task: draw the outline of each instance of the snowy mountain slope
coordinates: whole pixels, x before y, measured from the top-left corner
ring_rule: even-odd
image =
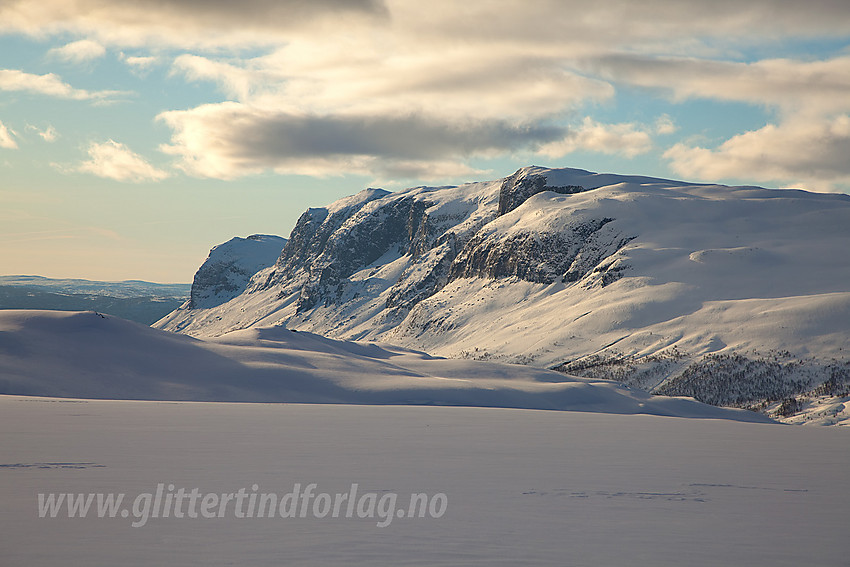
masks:
[[[195,274],[191,289],[190,298],[186,306],[191,309],[211,308],[226,302],[242,293],[253,275],[262,269],[274,264],[286,243],[286,239],[271,235],[252,235],[245,238],[236,237],[211,249],[208,257]]]
[[[280,328],[261,328],[239,331],[204,341],[89,312],[0,311],[0,394],[93,398],[176,400],[487,406],[730,419],[742,421],[769,421],[758,413],[717,408],[683,398],[657,397],[612,383],[572,377],[557,372],[496,363],[435,358],[420,352],[395,347],[333,340]]]
[[[846,349],[850,331],[850,196],[799,191],[692,184],[669,180],[530,167],[502,180],[441,188],[414,188],[394,193],[365,192],[325,209],[312,209],[301,217],[275,266],[256,274],[243,294],[213,309],[180,309],[157,323],[158,327],[197,336],[213,336],[237,329],[281,324],[335,338],[380,340],[450,357],[500,360],[619,380],[654,391],[691,395],[715,403],[768,407],[772,402],[807,394],[832,378],[839,396],[850,382],[850,358]],[[762,368],[754,380],[749,370]]]

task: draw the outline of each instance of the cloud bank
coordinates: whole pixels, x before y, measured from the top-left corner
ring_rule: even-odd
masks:
[[[788,57],[790,43],[850,38],[850,4],[844,0],[814,0],[804,3],[782,0],[648,0],[640,3],[627,0],[509,2],[433,0],[426,5],[399,0],[288,0],[248,0],[238,3],[221,0],[138,0],[131,3],[108,0],[11,0],[0,5],[0,31],[81,38],[55,50],[55,55],[78,63],[103,55],[102,49],[134,48],[134,55],[120,58],[139,73],[157,63],[170,63],[171,77],[210,84],[221,96],[220,102],[162,112],[157,118],[171,129],[170,141],[162,147],[188,175],[226,179],[267,171],[321,175],[346,173],[438,179],[474,172],[473,160],[518,154],[557,157],[581,150],[630,158],[656,152],[679,174],[710,180],[722,178],[804,184],[829,189],[847,183],[850,161],[839,157],[846,141],[844,126],[850,111],[850,57],[839,48],[829,56]],[[602,121],[591,116],[596,107],[619,104],[618,93],[627,89],[650,93],[675,104],[692,99],[748,104],[769,116],[763,127],[708,144],[669,139],[678,127],[667,115]],[[74,88],[55,75],[31,75],[19,70],[0,71],[0,88],[83,100],[113,96]]]
[[[285,39],[287,33],[309,26],[319,26],[328,21],[386,19],[386,10],[380,2],[368,0],[242,0],[235,2],[224,0],[136,0],[129,2],[118,0],[7,0],[0,5],[0,29],[35,35],[72,33],[96,38],[100,42],[119,45],[169,45],[187,48],[196,47],[214,48],[275,43]]]
[[[674,170],[681,175],[705,179],[748,178],[764,183],[787,182],[792,185],[803,185],[812,190],[832,191],[837,184],[850,185],[850,166],[847,161],[850,154],[850,116],[842,115],[832,119],[815,121],[807,120],[793,120],[777,125],[770,124],[758,130],[738,135],[726,141],[716,148],[693,147],[680,143],[675,145],[665,152],[664,156],[669,159]]]

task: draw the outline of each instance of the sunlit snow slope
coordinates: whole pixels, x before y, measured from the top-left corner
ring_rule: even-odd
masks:
[[[374,344],[337,341],[281,328],[262,328],[230,333],[214,339],[200,340],[151,328],[91,312],[9,311],[0,312],[0,394],[117,399],[439,405],[487,406],[730,419],[744,421],[769,421],[753,412],[717,408],[686,399],[650,395],[611,383],[571,377],[556,372],[500,363],[433,358],[424,353]]]

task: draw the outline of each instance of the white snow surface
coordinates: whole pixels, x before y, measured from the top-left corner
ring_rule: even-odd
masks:
[[[0,396],[3,448],[0,457],[0,527],[3,567],[86,566],[158,567],[247,565],[256,566],[588,566],[834,566],[847,564],[847,432],[840,428],[806,428],[730,421],[487,408],[111,401]],[[381,529],[373,517],[235,518],[233,502],[222,518],[150,518],[143,527],[132,528],[133,517],[37,517],[38,493],[125,493],[125,511],[139,494],[154,494],[158,484],[209,495],[248,492],[287,494],[298,484],[316,484],[315,493],[347,493],[356,482],[361,493],[398,494],[401,508],[410,493],[446,494],[447,506],[441,518],[397,518]]]
[[[620,269],[621,278],[602,286],[596,270],[577,282],[542,284],[510,278],[458,278],[404,313],[387,313],[386,300],[399,277],[426,271],[433,256],[389,255],[350,277],[344,303],[319,306],[297,315],[295,295],[281,296],[279,288],[253,289],[214,309],[178,310],[154,325],[195,336],[217,336],[235,329],[279,324],[333,338],[379,340],[448,357],[472,357],[549,367],[595,354],[643,357],[668,352],[674,347],[691,361],[710,353],[788,351],[793,356],[846,360],[850,318],[850,196],[800,191],[699,184],[643,177],[593,173],[575,169],[551,170],[531,167],[528,173],[545,175],[549,186],[578,185],[595,189],[575,194],[539,193],[508,214],[494,217],[502,180],[445,188],[414,188],[373,199],[366,207],[378,207],[382,201],[427,193],[429,218],[464,241],[476,235],[502,241],[520,234],[564,233],[585,220],[613,218],[602,231],[634,238],[598,267]]]
[[[338,341],[282,328],[254,328],[204,340],[162,331],[94,312],[0,311],[0,394],[112,399],[437,405],[485,406],[727,419],[767,423],[770,419],[749,411],[719,408],[684,398],[655,396],[611,382],[574,377],[551,371],[501,363],[438,358],[403,348],[364,342]]]

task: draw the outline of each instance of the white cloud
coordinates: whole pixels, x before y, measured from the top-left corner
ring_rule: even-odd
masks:
[[[139,155],[132,151],[125,145],[112,140],[102,143],[92,143],[88,149],[89,159],[74,169],[80,172],[90,173],[97,176],[125,182],[136,182],[159,181],[169,177],[168,173],[152,165]]]
[[[778,125],[770,124],[760,129],[735,136],[714,149],[677,144],[665,152],[664,157],[670,160],[672,168],[681,175],[707,180],[730,179],[750,179],[762,182],[776,182],[795,185],[815,190],[839,191],[841,185],[850,187],[850,115],[841,115],[819,120],[800,119],[792,120]]]
[[[0,121],[0,148],[7,149],[16,149],[19,147],[13,137],[16,133],[14,131],[9,129]]]
[[[675,133],[678,129],[678,128],[670,116],[666,114],[663,114],[656,120],[655,125],[655,132],[660,135],[667,135]]]
[[[504,119],[543,117],[575,108],[588,101],[603,101],[614,97],[613,88],[606,82],[582,76],[564,69],[561,61],[545,58],[539,60],[514,53],[509,46],[471,46],[454,49],[450,55],[441,50],[410,51],[403,43],[388,45],[392,38],[374,38],[354,46],[341,42],[320,43],[296,40],[269,55],[244,62],[215,60],[195,55],[182,55],[175,60],[173,71],[193,80],[215,81],[229,98],[261,108],[327,114],[338,112],[368,114],[430,113],[453,118]]]
[[[160,62],[160,58],[156,56],[130,56],[123,53],[120,54],[120,60],[128,65],[139,70],[146,70]]]
[[[565,138],[543,145],[540,149],[540,153],[552,157],[560,157],[569,153],[580,150],[608,154],[619,154],[629,158],[648,152],[652,147],[652,138],[646,129],[633,123],[605,124],[599,123],[587,116],[580,127],[570,130]]]
[[[787,112],[827,113],[850,109],[850,57],[845,56],[817,61],[802,61],[786,59],[771,59],[747,63],[687,58],[641,56],[618,54],[587,61],[587,67],[614,81],[671,92],[676,100],[695,99],[712,99],[744,102],[779,108]]]
[[[88,39],[78,40],[60,47],[49,50],[48,54],[55,57],[68,61],[76,63],[81,63],[99,58],[105,55],[106,51],[103,45],[95,41]]]
[[[13,91],[35,93],[59,98],[79,100],[101,100],[123,94],[119,91],[90,91],[75,88],[62,81],[60,77],[52,73],[41,75],[32,74],[12,69],[0,69],[0,91]]]
[[[790,184],[815,190],[837,191],[850,185],[850,93],[850,57],[844,56],[812,61],[769,59],[748,63],[685,58],[621,55],[599,58],[590,66],[612,80],[668,92],[678,101],[689,99],[711,99],[753,104],[777,111],[776,121],[758,129],[733,136],[715,148],[702,147],[696,144],[676,143],[664,153],[674,171],[681,175],[711,181],[722,179],[764,183]]]
[[[205,57],[189,54],[183,54],[175,59],[171,71],[172,75],[182,75],[190,81],[210,81],[218,83],[229,97],[244,101],[250,98],[254,91],[264,88],[269,89],[268,85],[280,81],[282,77],[274,77],[263,71],[247,69],[230,63],[212,60]]]
[[[52,125],[50,125],[45,129],[38,132],[39,136],[46,142],[54,142],[58,137],[58,133]]]
[[[59,137],[58,133],[55,128],[51,125],[47,125],[47,127],[43,129],[33,125],[29,124],[25,127],[27,131],[34,132],[46,142],[51,143],[55,141]]]

